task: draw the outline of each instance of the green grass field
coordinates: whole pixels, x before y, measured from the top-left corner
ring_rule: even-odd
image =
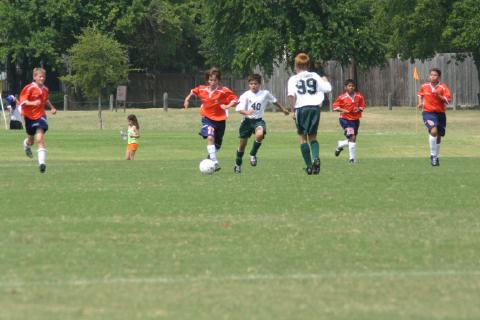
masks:
[[[126,113],[104,112],[104,130],[98,130],[96,112],[62,112],[50,118],[50,130],[46,136],[48,154],[46,175],[39,174],[36,160],[26,159],[21,146],[24,132],[0,131],[0,319],[343,319],[480,319],[480,132],[478,111],[448,111],[448,131],[442,144],[440,168],[430,167],[426,131],[412,108],[385,109],[369,108],[362,120],[358,142],[359,165],[349,167],[345,151],[338,159],[333,156],[336,141],[342,137],[336,113],[323,112],[319,131],[322,170],[319,176],[307,176],[304,172],[293,121],[279,112],[266,114],[268,134],[259,154],[259,165],[253,169],[246,163],[240,176],[232,173],[240,116],[234,114],[229,120],[223,148],[218,156],[223,169],[210,177],[198,172],[198,163],[206,154],[205,142],[197,135],[200,120],[196,110],[134,110],[140,121],[142,135],[135,162],[124,161],[125,143],[119,136],[119,130],[126,128]]]

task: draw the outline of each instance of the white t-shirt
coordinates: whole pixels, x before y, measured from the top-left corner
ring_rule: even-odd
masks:
[[[309,105],[321,105],[324,99],[324,93],[329,93],[332,89],[331,83],[323,79],[316,73],[307,71],[303,71],[299,73],[290,77],[288,81],[288,96],[292,96],[295,97],[295,108],[298,108]]]
[[[267,90],[259,90],[256,94],[250,90],[248,90],[240,96],[239,101],[239,105],[238,103],[235,110],[238,111],[242,110],[255,110],[254,114],[244,117],[252,119],[259,119],[263,117],[265,110],[269,103],[276,103],[277,99]]]
[[[8,105],[7,108],[9,110],[10,114],[10,120],[19,121],[21,121],[21,106],[18,106],[14,109],[12,109],[11,105]]]

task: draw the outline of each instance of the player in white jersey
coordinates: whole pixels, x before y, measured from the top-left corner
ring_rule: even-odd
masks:
[[[255,132],[255,139],[250,154],[250,162],[251,166],[257,166],[257,152],[261,145],[266,133],[266,124],[263,117],[266,107],[271,103],[281,110],[282,110],[285,115],[289,115],[289,111],[279,103],[275,97],[267,90],[260,90],[262,79],[259,74],[254,74],[248,77],[249,90],[242,94],[239,99],[239,103],[236,107],[236,111],[245,116],[240,126],[239,131],[240,143],[237,150],[234,171],[236,173],[240,173],[241,171],[242,160],[249,137]]]
[[[324,99],[324,93],[328,93],[332,90],[332,86],[326,77],[320,77],[317,73],[308,71],[310,60],[308,55],[304,53],[300,53],[295,58],[295,73],[288,81],[288,99],[294,120],[295,120],[300,143],[301,153],[306,165],[306,171],[308,175],[315,174],[319,174],[320,168],[319,145],[317,139],[317,133],[320,117],[320,107]]]

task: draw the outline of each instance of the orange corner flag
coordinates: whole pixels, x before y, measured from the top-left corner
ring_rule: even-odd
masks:
[[[413,78],[417,81],[421,80],[420,79],[419,75],[417,71],[417,69],[418,68],[414,67],[413,74]]]

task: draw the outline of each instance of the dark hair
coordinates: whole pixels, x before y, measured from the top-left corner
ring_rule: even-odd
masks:
[[[260,85],[262,82],[262,78],[260,74],[250,74],[248,78],[248,82],[253,81],[257,81]]]
[[[436,72],[440,78],[441,76],[441,70],[437,68],[432,68],[428,71],[431,72]]]
[[[137,118],[134,114],[130,114],[129,116],[128,114],[127,120],[132,121],[134,125],[135,125],[137,129],[141,129],[140,128]]]
[[[205,79],[208,83],[209,77],[215,75],[218,80],[221,80],[221,73],[219,69],[215,67],[212,67],[212,68],[206,71],[205,72]]]
[[[348,86],[350,84],[354,84],[352,85],[356,86],[356,84],[354,80],[352,79],[348,79],[344,81],[344,86]]]

